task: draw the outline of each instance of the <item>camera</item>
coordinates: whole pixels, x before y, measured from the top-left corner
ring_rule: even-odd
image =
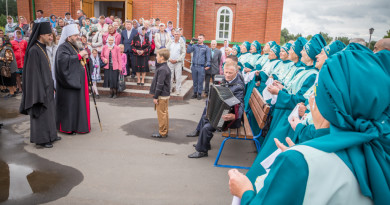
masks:
[[[198,39],[196,38],[192,38],[191,41],[196,42],[198,42]]]

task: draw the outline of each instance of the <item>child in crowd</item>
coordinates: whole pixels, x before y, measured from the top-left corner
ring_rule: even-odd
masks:
[[[127,64],[127,56],[125,52],[124,54],[124,45],[122,44],[119,45],[122,61],[122,69],[121,74],[126,76],[127,74],[126,66]]]
[[[91,58],[90,58],[92,63],[92,67],[90,71],[92,83],[93,83],[93,87],[92,87],[94,92],[95,92],[97,100],[98,98],[99,100],[99,95],[97,87],[97,82],[100,81],[101,81],[100,69],[101,67],[101,59],[99,58],[98,51],[95,49],[92,50]]]

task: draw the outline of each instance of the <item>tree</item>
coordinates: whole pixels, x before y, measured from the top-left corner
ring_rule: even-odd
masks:
[[[335,40],[338,40],[342,42],[346,45],[348,45],[350,40],[348,37],[335,37]]]
[[[297,41],[297,38],[302,36],[302,35],[298,33],[297,35],[296,35],[289,33],[288,29],[284,28],[281,31],[281,35],[280,44],[283,45],[286,43],[287,43],[291,40],[295,41],[296,39]]]
[[[333,37],[329,36],[329,34],[328,33],[320,32],[318,33],[323,36],[327,44],[328,44],[333,41]]]
[[[309,41],[311,40],[313,36],[311,35],[309,35],[305,38]]]
[[[3,27],[7,24],[6,19],[6,0],[0,0],[0,26]],[[8,15],[14,17],[14,21],[16,24],[17,18],[17,5],[16,0],[8,0]]]
[[[390,38],[390,30],[386,31],[387,34],[382,38]]]

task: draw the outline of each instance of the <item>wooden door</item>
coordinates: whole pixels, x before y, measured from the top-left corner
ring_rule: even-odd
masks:
[[[89,17],[89,18],[94,16],[94,0],[84,0],[82,1],[82,5],[81,9],[83,10],[87,17]]]
[[[125,19],[130,20],[132,20],[133,17],[132,12],[133,14],[132,10],[133,0],[126,0],[125,7],[126,8],[125,11]]]

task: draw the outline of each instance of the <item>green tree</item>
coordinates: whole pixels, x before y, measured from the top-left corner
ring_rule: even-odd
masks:
[[[7,24],[6,17],[6,0],[0,0],[0,26],[3,27]],[[8,0],[8,15],[14,17],[14,21],[16,24],[17,18],[17,5],[16,0]]]
[[[299,33],[295,35],[290,33],[289,32],[287,28],[283,28],[281,31],[281,35],[280,44],[283,45],[286,43],[287,43],[292,40],[295,41],[297,38],[303,36]]]
[[[345,44],[346,45],[348,45],[350,40],[348,37],[335,37],[335,40],[339,40]]]
[[[320,32],[318,33],[321,35],[322,35],[327,43],[328,44],[333,41],[333,37],[329,36],[329,34],[328,33]]]
[[[385,38],[390,38],[390,30],[386,31],[387,34],[383,37]]]
[[[311,40],[313,36],[311,35],[309,35],[305,38],[309,41]]]

